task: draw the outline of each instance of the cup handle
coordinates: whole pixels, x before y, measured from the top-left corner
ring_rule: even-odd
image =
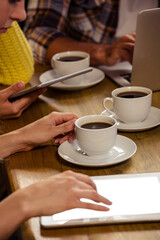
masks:
[[[113,99],[110,97],[106,97],[105,99],[104,97],[103,104],[104,108],[112,115],[116,115],[115,114],[113,110]],[[106,106],[106,102],[110,102],[112,104],[112,108],[110,108]]]
[[[53,69],[55,68],[54,63],[54,62],[51,58],[51,62],[50,62]]]

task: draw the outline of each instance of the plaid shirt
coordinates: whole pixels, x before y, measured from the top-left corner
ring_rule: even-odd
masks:
[[[42,0],[41,1],[35,0],[30,0],[28,6],[27,16],[27,20],[24,29],[24,31],[28,39],[32,49],[36,61],[43,63],[45,62],[45,57],[47,48],[50,43],[56,38],[62,36],[69,36],[74,39],[80,41],[88,42],[105,43],[109,43],[111,39],[114,35],[117,24],[118,14],[118,5],[119,0],[46,0],[48,1]]]
[[[35,60],[41,63],[45,63],[46,50],[51,42],[56,38],[62,36],[68,36],[76,40],[86,42],[105,43],[109,43],[113,40],[118,22],[119,0],[30,0],[28,6],[27,16],[27,20],[25,26],[24,31],[29,41],[30,45],[32,49]]]

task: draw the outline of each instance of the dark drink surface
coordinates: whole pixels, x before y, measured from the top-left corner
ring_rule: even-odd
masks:
[[[56,60],[66,62],[79,61],[84,59],[84,57],[78,56],[64,56],[66,57],[61,57],[58,59]]]
[[[101,129],[106,128],[113,126],[109,123],[101,122],[90,122],[92,123],[87,123],[82,125],[81,127],[87,129],[95,129],[93,130],[97,129]]]
[[[147,95],[148,95],[148,94],[144,92],[134,91],[129,91],[127,92],[122,92],[118,94],[117,93],[117,97],[126,98],[138,98],[143,97]]]

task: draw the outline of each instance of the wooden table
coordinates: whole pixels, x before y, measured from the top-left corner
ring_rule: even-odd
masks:
[[[81,172],[91,176],[98,175],[123,174],[160,171],[160,126],[143,132],[131,133],[127,133],[119,132],[119,134],[131,138],[137,145],[138,150],[135,155],[128,160],[120,164],[108,167],[104,167],[98,168],[77,166],[69,163],[60,158],[57,153],[57,148],[50,143],[25,153],[18,153],[6,159],[4,166],[6,170],[9,181],[12,191],[23,188],[30,184],[62,171],[70,169],[76,172]],[[102,100],[106,97],[111,95],[111,91],[117,87],[114,83],[112,83],[109,79],[105,78],[101,83],[93,87],[84,90],[71,92],[56,90],[50,87],[45,94],[24,112],[19,119],[13,120],[1,121],[1,132],[7,132],[23,126],[42,117],[53,110],[64,112],[74,112],[81,116],[89,114],[98,114],[103,111]],[[86,227],[81,227],[51,230],[47,230],[41,229],[39,222],[39,218],[34,218],[21,225],[22,239],[28,240],[35,239],[40,240],[44,239],[85,240],[112,240],[130,240],[132,239],[137,240],[141,239],[142,240],[160,239],[160,222],[156,223],[147,223],[127,224],[109,225]],[[31,83],[34,84],[38,82],[38,78],[41,73],[50,68],[42,65],[36,65],[36,73],[33,77]],[[156,107],[160,108],[160,92],[155,92],[153,95],[153,100],[152,105]]]

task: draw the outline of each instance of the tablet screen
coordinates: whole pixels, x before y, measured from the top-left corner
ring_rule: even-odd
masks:
[[[110,218],[118,220],[122,220],[123,218],[127,219],[130,215],[135,220],[141,216],[150,215],[160,213],[160,185],[158,176],[148,176],[140,177],[120,178],[111,179],[103,178],[93,178],[98,190],[99,194],[100,194],[112,201],[112,205],[108,207],[111,209],[105,212],[89,210],[85,209],[78,209],[68,210],[61,213],[56,214],[51,217],[50,221],[53,225],[62,224],[60,225],[67,224],[71,221],[72,225],[73,225],[79,222],[87,223],[89,221],[95,222],[100,221],[104,221]],[[93,202],[92,201],[85,199],[80,199],[83,201]]]

